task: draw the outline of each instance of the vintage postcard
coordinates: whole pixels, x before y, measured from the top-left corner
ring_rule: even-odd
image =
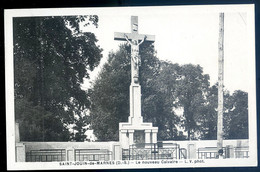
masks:
[[[176,168],[199,167],[230,167],[257,166],[256,84],[255,77],[255,13],[253,4],[240,5],[163,6],[96,8],[18,9],[5,10],[5,42],[6,98],[7,166],[8,170],[86,169]]]

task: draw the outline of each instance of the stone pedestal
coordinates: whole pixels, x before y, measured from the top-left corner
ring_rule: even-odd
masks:
[[[225,154],[226,158],[234,158],[234,146],[232,145],[227,145],[226,148],[226,156]]]
[[[188,159],[196,159],[196,144],[195,143],[192,143],[188,144]]]
[[[120,142],[123,149],[128,149],[130,145],[131,145],[135,144],[134,140],[134,133],[139,131],[143,131],[144,133],[144,140],[146,144],[157,143],[157,139],[158,127],[154,127],[153,128],[152,123],[147,123],[143,122],[143,119],[141,115],[141,86],[138,84],[132,82],[130,86],[130,115],[128,119],[128,122],[124,123],[119,123],[119,142]]]
[[[22,143],[16,143],[15,147],[16,161],[17,162],[26,162],[26,154],[25,145]]]

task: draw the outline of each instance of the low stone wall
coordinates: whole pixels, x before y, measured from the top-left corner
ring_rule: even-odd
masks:
[[[61,149],[65,149],[66,151],[66,161],[74,161],[75,156],[75,150],[82,149],[93,150],[98,152],[100,150],[107,150],[111,152],[111,160],[117,160],[121,159],[121,148],[119,142],[115,142],[111,141],[112,142],[20,142],[16,144],[16,153],[17,157],[16,158],[17,162],[24,162],[26,159],[26,153],[31,151],[34,150],[42,150]]]
[[[75,150],[83,149],[92,151],[93,152],[98,152],[102,151],[107,150],[111,152],[111,156],[110,160],[122,160],[122,148],[119,142],[112,141],[110,142],[20,142],[16,143],[16,162],[26,162],[26,152],[29,152],[33,150],[42,150],[61,149],[65,150],[65,161],[75,161]],[[213,149],[217,147],[217,140],[193,140],[191,141],[162,141],[164,147],[167,147],[167,142],[171,147],[171,144],[178,144],[182,148],[186,149],[188,159],[194,159],[198,158],[198,149],[203,148],[213,148]],[[232,149],[227,153],[228,157],[226,158],[234,158],[234,147],[248,147],[250,142],[246,139],[242,140],[223,140],[223,147],[228,147]]]
[[[190,159],[197,159],[199,158],[197,152],[198,154],[198,149],[202,148],[208,149],[213,148],[213,149],[217,147],[217,140],[193,140],[189,141],[162,141],[164,144],[169,143],[177,144],[180,145],[180,148],[183,148],[187,150],[187,158]],[[223,140],[223,147],[227,147],[228,148],[228,152],[226,154],[227,158],[234,158],[235,154],[234,149],[236,147],[248,147],[249,145],[249,140],[247,139],[240,139],[236,140]]]

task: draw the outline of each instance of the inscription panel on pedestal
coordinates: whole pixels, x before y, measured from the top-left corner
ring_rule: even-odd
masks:
[[[145,135],[144,130],[135,130],[134,133],[134,144],[138,144],[145,143]]]

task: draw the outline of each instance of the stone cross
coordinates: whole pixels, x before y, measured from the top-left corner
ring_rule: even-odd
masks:
[[[131,46],[131,78],[132,82],[137,83],[135,84],[139,83],[139,66],[141,65],[141,61],[139,53],[139,45],[143,43],[144,40],[154,42],[155,40],[155,36],[153,35],[148,35],[138,34],[138,17],[136,16],[131,16],[131,33],[127,33],[115,32],[114,35],[114,40],[120,40],[127,41]],[[139,42],[140,41],[142,42]]]
[[[130,114],[128,118],[128,122],[119,122],[119,141],[123,149],[127,149],[131,145],[135,143],[141,143],[143,142],[149,145],[157,143],[157,137],[158,127],[153,127],[151,123],[147,123],[143,122],[143,118],[141,112],[141,86],[139,83],[139,68],[141,60],[139,53],[139,45],[145,41],[149,41],[154,42],[156,36],[150,35],[144,35],[138,33],[138,16],[131,16],[131,33],[124,33],[114,32],[114,39],[116,40],[127,41],[131,46],[131,80],[129,100],[130,108]]]

